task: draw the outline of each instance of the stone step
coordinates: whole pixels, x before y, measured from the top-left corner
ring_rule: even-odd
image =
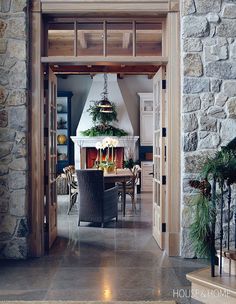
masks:
[[[223,251],[222,262],[222,271],[227,274],[236,275],[236,251],[234,250],[231,250],[227,251]],[[217,251],[217,255],[220,262],[220,253],[221,252]]]
[[[215,304],[236,304],[236,276],[234,275],[229,276],[228,274],[223,273],[222,277],[219,276],[215,277],[211,277],[210,267],[208,267],[203,269],[192,272],[186,275],[187,279],[191,282],[191,297],[203,303],[210,304],[214,303]]]

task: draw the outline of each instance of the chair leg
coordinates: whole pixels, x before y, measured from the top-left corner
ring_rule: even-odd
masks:
[[[118,222],[118,214],[115,219],[116,219],[116,222]]]
[[[78,226],[80,226],[80,219],[78,222]]]
[[[71,210],[72,208],[75,204],[77,200],[77,193],[76,192],[72,194],[72,201]]]
[[[121,200],[121,213],[123,210],[123,194],[122,193],[120,194]]]
[[[71,195],[68,211],[67,214],[69,214],[69,212],[70,212],[72,208],[75,204],[77,200],[77,197],[78,193],[76,192],[72,194]]]
[[[71,211],[72,203],[72,198],[71,189],[69,186],[69,204],[67,213],[69,216],[70,209]]]
[[[68,216],[71,209],[71,204],[72,206],[71,202],[70,200],[68,208],[67,214]]]
[[[136,211],[136,206],[134,198],[134,194],[131,194],[132,206],[132,210],[135,211]]]

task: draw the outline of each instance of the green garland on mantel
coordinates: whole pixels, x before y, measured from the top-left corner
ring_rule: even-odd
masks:
[[[89,129],[82,131],[80,131],[81,135],[86,136],[92,137],[101,136],[115,136],[119,137],[128,135],[128,133],[122,129],[118,128],[115,127],[109,124],[113,121],[119,121],[117,120],[117,116],[116,105],[113,103],[111,103],[112,107],[112,113],[106,113],[100,112],[99,103],[101,101],[92,101],[93,104],[91,104],[87,111],[89,112],[89,113],[92,118],[92,120],[95,125]]]
[[[128,134],[128,133],[122,129],[120,129],[110,125],[98,125],[89,129],[79,132],[84,136],[86,136],[93,137],[106,135],[104,136],[118,136],[116,137],[127,136]]]

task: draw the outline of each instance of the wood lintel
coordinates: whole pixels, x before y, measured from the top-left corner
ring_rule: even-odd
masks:
[[[56,74],[69,74],[73,75],[82,74],[86,75],[87,74],[110,73],[113,73],[121,75],[138,75],[136,74],[145,75],[151,75],[155,74],[158,70],[159,69],[159,65],[135,65],[137,66],[129,65],[51,65],[52,70]]]

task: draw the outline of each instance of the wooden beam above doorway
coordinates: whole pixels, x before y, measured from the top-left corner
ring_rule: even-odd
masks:
[[[168,60],[167,57],[159,56],[137,56],[133,57],[129,56],[49,56],[47,57],[41,57],[41,62],[44,63],[59,65],[63,64],[72,65],[79,65],[77,64],[86,65],[92,64],[95,65],[108,65],[112,64],[141,65],[163,65],[167,64]]]
[[[127,14],[132,12],[132,14],[137,13],[150,13],[154,14],[158,12],[159,13],[166,13],[170,11],[175,11],[179,9],[179,0],[121,0],[102,0],[104,1],[96,0],[66,0],[68,1],[60,0],[41,0],[42,8],[42,12],[46,14],[61,14],[59,13],[68,14],[74,14],[85,13],[85,11],[88,16],[88,13],[102,14],[107,13],[118,13]]]
[[[108,65],[51,65],[51,68],[55,74],[80,75],[91,75],[102,73],[112,73],[122,75],[122,76],[127,75],[146,75],[150,78],[158,71],[159,67],[159,65]]]

